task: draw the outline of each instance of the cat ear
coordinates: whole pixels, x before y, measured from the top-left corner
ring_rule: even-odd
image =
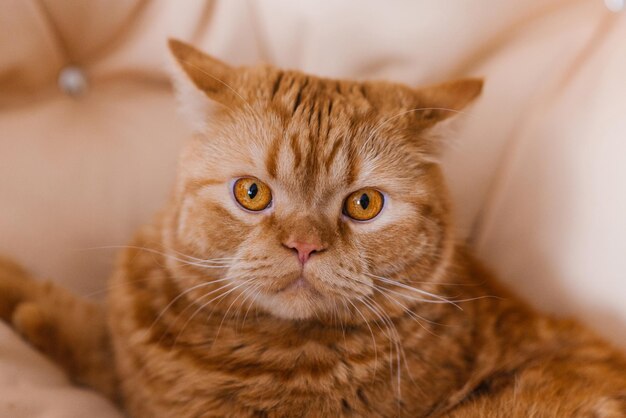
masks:
[[[169,47],[172,54],[182,70],[195,86],[211,99],[217,102],[227,105],[232,101],[232,97],[234,93],[230,85],[237,70],[181,41],[173,39],[168,39]]]
[[[237,97],[233,86],[237,70],[181,41],[169,38],[168,45],[175,62],[171,69],[172,77],[183,115],[188,119],[195,131],[204,131],[211,111],[214,106],[213,102],[232,108]]]
[[[481,94],[483,86],[483,80],[478,78],[466,78],[421,88],[415,91],[416,97],[415,115],[421,128],[428,128],[445,120],[458,115]]]
[[[476,78],[467,78],[419,88],[410,90],[410,98],[404,96],[399,107],[404,110],[400,112],[408,117],[408,125],[418,133],[415,137],[421,140],[414,142],[423,157],[437,163],[442,152],[446,147],[448,140],[455,137],[456,127],[460,115],[464,114],[464,109],[478,98],[482,91],[483,80]]]

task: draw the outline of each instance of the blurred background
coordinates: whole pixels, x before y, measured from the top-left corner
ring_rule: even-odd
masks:
[[[626,348],[626,13],[623,0],[416,0],[412,1],[166,0],[1,0],[0,5],[0,253],[12,256],[41,276],[58,281],[84,295],[102,298],[117,249],[100,247],[125,245],[138,226],[147,222],[166,199],[173,181],[177,151],[190,132],[178,113],[168,78],[166,39],[171,36],[190,42],[225,61],[241,65],[265,62],[331,77],[388,79],[416,85],[470,75],[486,77],[485,93],[452,139],[443,161],[455,203],[459,234],[494,271],[520,295],[544,311],[574,316]],[[0,340],[11,338],[5,328]]]

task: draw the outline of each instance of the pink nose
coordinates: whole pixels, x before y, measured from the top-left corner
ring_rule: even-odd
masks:
[[[288,248],[293,249],[297,251],[300,262],[304,265],[308,260],[313,252],[319,252],[324,250],[323,246],[319,244],[305,242],[295,241],[290,241],[284,244]]]

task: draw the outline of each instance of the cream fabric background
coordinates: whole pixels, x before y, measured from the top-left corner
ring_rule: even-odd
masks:
[[[174,35],[238,65],[264,61],[335,77],[388,78],[416,85],[463,75],[483,75],[487,80],[484,96],[464,121],[443,160],[456,205],[459,233],[473,244],[480,256],[520,294],[544,310],[576,316],[626,348],[626,140],[626,13],[610,13],[600,0],[471,0],[442,2],[437,0],[383,2],[371,0],[319,1],[123,1],[8,0],[0,3],[0,251],[18,259],[40,276],[52,278],[83,294],[97,297],[103,294],[115,251],[93,247],[124,245],[137,226],[145,222],[164,201],[172,181],[177,150],[189,131],[178,114],[167,80],[165,38]],[[54,366],[20,342],[5,326],[0,324],[0,416],[37,417],[117,416],[107,403],[88,391],[71,387]],[[71,97],[57,89],[57,73],[69,64],[80,66],[88,77],[88,90],[81,97]]]

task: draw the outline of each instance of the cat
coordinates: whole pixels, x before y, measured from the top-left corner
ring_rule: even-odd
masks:
[[[5,260],[0,269],[0,315],[31,343],[60,363],[75,381],[97,389],[119,403],[133,417],[626,417],[626,360],[623,354],[577,323],[540,315],[499,285],[454,236],[450,206],[438,157],[444,146],[441,128],[481,95],[482,80],[464,79],[416,89],[388,82],[359,82],[332,80],[266,66],[234,68],[177,40],[169,41],[179,72],[177,83],[184,104],[199,130],[182,151],[175,190],[169,203],[120,255],[104,306],[77,297],[51,283],[34,280],[21,268]]]

